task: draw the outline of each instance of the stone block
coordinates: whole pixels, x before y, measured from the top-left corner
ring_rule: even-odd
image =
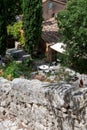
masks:
[[[87,128],[87,87],[85,86],[82,88],[78,88],[80,87],[75,84],[68,84],[63,81],[63,82],[52,83],[42,82],[38,80],[30,80],[18,78],[11,81],[4,80],[3,78],[0,78],[0,112],[3,112],[4,110],[8,112],[8,117],[13,116],[14,118],[15,116],[18,121],[18,123],[23,123],[21,124],[25,123],[25,125],[26,129],[31,130],[86,130]],[[4,118],[4,120],[0,122],[0,130],[2,129],[2,130],[8,126],[13,129],[18,130],[18,124],[15,124],[13,127],[13,122],[12,122]],[[5,93],[6,90],[9,93]],[[11,89],[6,89],[9,88]],[[1,114],[0,117],[1,119]]]
[[[24,62],[28,60],[31,60],[31,55],[29,54],[25,55],[23,55],[22,58],[22,62]]]
[[[13,49],[9,49],[6,51],[6,55],[8,55],[12,56],[15,60],[17,60],[21,58],[22,58],[22,57],[24,53],[24,51],[20,49],[18,50],[14,48]]]

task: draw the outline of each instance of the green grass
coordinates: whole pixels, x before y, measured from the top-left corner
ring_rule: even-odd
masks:
[[[28,78],[30,75],[30,71],[31,73],[32,67],[30,66],[25,65],[28,63],[25,63],[21,64],[23,63],[18,63],[14,61],[12,62],[8,64],[7,64],[5,68],[0,67],[1,72],[3,70],[2,76],[5,78],[10,79],[12,79],[17,78],[22,76]]]

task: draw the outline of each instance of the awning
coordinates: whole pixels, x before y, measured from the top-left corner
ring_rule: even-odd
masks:
[[[64,47],[65,47],[64,43],[57,43],[49,47],[52,49],[60,53],[64,54],[65,50]]]

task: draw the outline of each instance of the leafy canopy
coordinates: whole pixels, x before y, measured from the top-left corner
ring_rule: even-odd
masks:
[[[69,60],[73,60],[74,62],[75,58],[79,59],[83,57],[85,58],[86,57],[87,59],[87,0],[71,0],[69,1],[68,2],[66,8],[64,11],[62,11],[57,15],[58,25],[60,32],[62,35],[62,39],[63,41],[66,45],[66,51],[69,57]]]

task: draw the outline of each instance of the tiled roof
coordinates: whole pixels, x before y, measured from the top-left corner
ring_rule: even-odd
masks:
[[[43,22],[43,30],[42,37],[44,40],[46,42],[50,44],[57,43],[59,39],[58,31],[57,22],[54,18],[50,18],[50,19]]]

